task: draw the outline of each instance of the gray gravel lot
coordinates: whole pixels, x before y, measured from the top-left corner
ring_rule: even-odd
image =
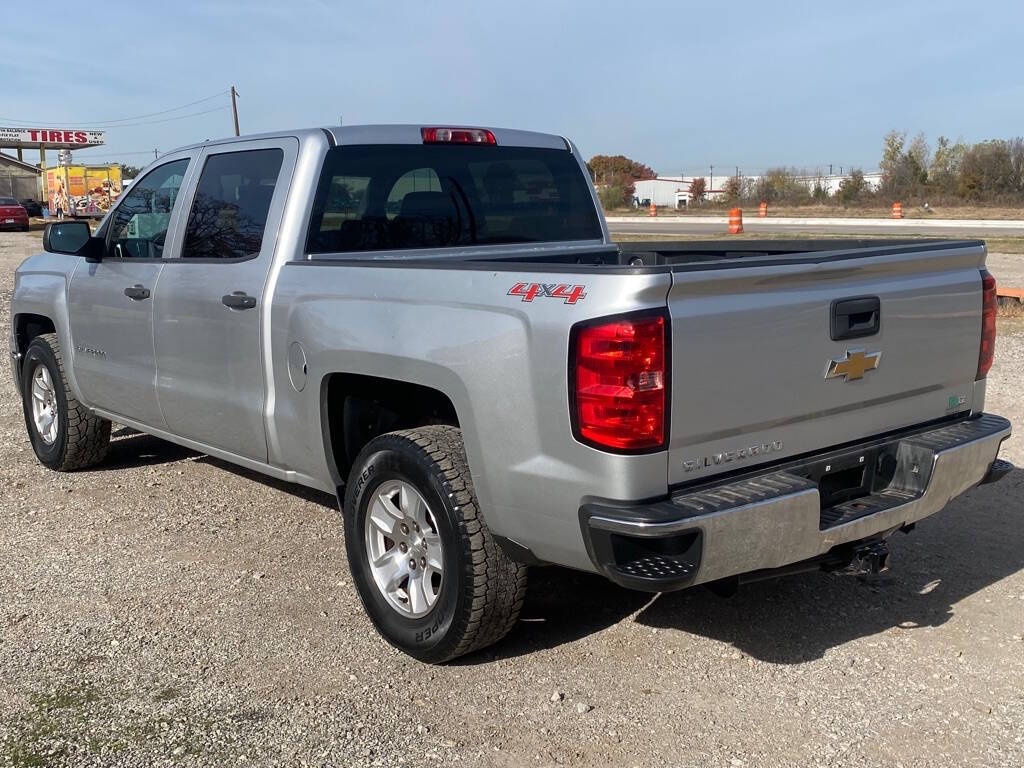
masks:
[[[996,485],[975,489],[910,534],[893,539],[893,571],[866,581],[813,574],[753,585],[726,601],[700,589],[655,597],[621,590],[598,578],[554,568],[534,570],[524,618],[502,645],[444,668],[427,667],[393,651],[371,629],[350,583],[333,498],[272,481],[144,435],[118,431],[109,461],[98,470],[62,475],[43,470],[31,453],[14,389],[4,381],[0,399],[0,765],[121,766],[304,765],[673,766],[1024,766],[1024,470]],[[1001,320],[996,364],[989,378],[989,408],[1024,425],[1020,373],[1024,355],[1024,319]],[[39,243],[39,234],[0,234],[0,323],[6,330],[13,269]],[[1024,466],[1024,440],[1015,436],[1003,454]]]

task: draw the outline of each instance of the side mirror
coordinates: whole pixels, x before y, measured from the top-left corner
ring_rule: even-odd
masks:
[[[92,262],[101,261],[103,248],[103,240],[93,237],[88,222],[73,220],[47,224],[44,231],[43,242],[44,248],[47,252],[81,256]]]

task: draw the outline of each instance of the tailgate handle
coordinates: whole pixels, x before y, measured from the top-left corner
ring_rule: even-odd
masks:
[[[833,301],[831,307],[831,339],[835,341],[864,337],[878,334],[880,327],[880,301],[878,297],[860,297]]]

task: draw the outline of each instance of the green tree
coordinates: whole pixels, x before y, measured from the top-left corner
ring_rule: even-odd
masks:
[[[840,183],[837,192],[837,198],[844,204],[848,204],[858,202],[868,190],[867,184],[863,172],[859,169],[853,169],[848,177],[843,179]]]
[[[807,203],[810,199],[811,193],[805,183],[797,179],[797,173],[794,169],[780,168],[768,169],[755,186],[755,198],[769,202],[785,202],[795,204]]]
[[[726,203],[735,204],[740,203],[743,193],[743,182],[740,176],[730,176],[725,181],[722,187]]]
[[[918,134],[908,145],[905,132],[892,131],[883,139],[883,152],[880,168],[882,175],[881,189],[884,195],[894,200],[918,196],[924,192],[927,181],[930,151],[923,134]]]
[[[598,189],[598,196],[604,210],[612,210],[627,207],[628,202],[632,197],[632,185],[631,184],[628,199],[622,186],[603,186]]]
[[[991,201],[1006,197],[1018,191],[1015,184],[1015,177],[1012,154],[1009,142],[998,140],[991,140],[978,143],[967,149],[963,157],[959,178],[958,191],[965,198],[974,201]]]
[[[936,141],[936,146],[929,170],[929,184],[938,194],[953,195],[957,194],[958,182],[964,155],[966,148],[962,141],[958,141],[953,145],[946,136],[940,136]]]

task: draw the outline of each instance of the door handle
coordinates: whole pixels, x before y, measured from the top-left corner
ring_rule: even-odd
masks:
[[[232,293],[222,296],[222,303],[229,308],[242,310],[256,307],[256,298],[248,295],[243,291],[236,291]]]
[[[136,284],[135,286],[129,287],[124,289],[124,295],[134,301],[147,299],[150,297],[151,293],[149,289],[143,287],[142,285]]]

